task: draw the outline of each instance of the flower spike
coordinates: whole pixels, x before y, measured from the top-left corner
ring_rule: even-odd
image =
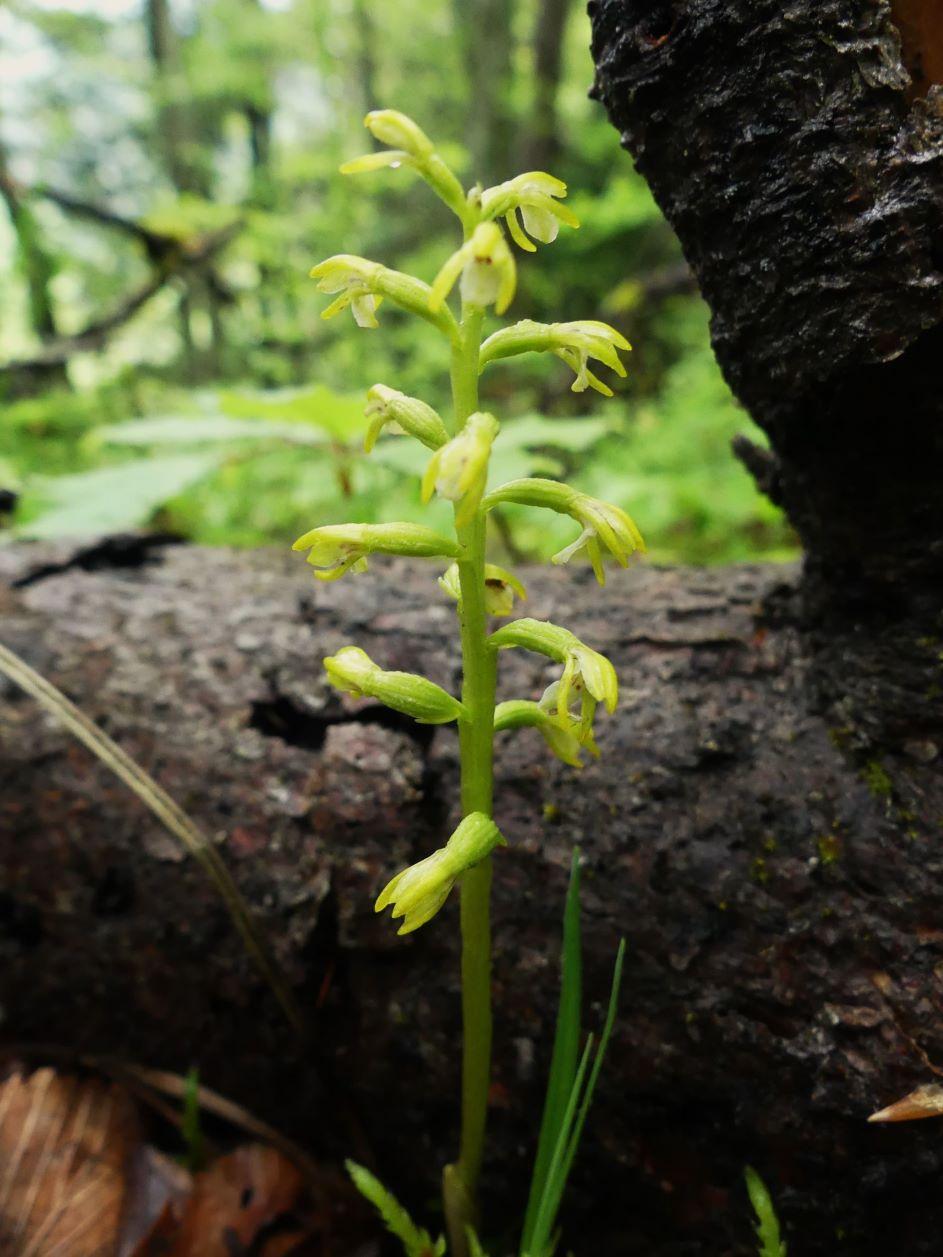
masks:
[[[461,431],[449,442],[433,454],[422,480],[422,500],[427,503],[435,489],[444,498],[459,504],[456,514],[456,525],[461,528],[473,517],[484,494],[491,447],[499,428],[497,420],[491,414],[476,412],[469,417]]]
[[[473,812],[465,817],[450,837],[445,847],[395,875],[377,899],[374,910],[378,913],[389,905],[393,906],[392,918],[404,918],[398,934],[410,933],[430,920],[444,904],[456,880],[466,871],[486,858],[497,845],[507,845],[492,819],[481,812]]]
[[[324,666],[331,684],[339,690],[360,697],[367,696],[377,698],[387,706],[410,716],[419,723],[432,724],[444,724],[460,719],[465,710],[460,702],[440,687],[427,679],[410,673],[383,670],[360,648],[353,646],[342,647],[335,655],[324,659]]]
[[[299,537],[292,546],[295,551],[309,550],[307,561],[315,570],[314,575],[318,580],[331,581],[337,579],[350,570],[361,571],[366,569],[366,556],[373,553],[427,557],[458,557],[459,546],[424,526],[409,523],[328,525],[315,528]]]
[[[579,220],[570,210],[555,199],[565,197],[567,193],[566,183],[544,172],[529,172],[485,191],[481,198],[481,210],[488,218],[505,217],[510,234],[518,246],[528,252],[534,252],[536,247],[525,233],[542,243],[550,243],[557,238],[560,222],[570,227],[579,228]],[[517,218],[518,210],[523,220],[523,232]]]
[[[552,352],[571,367],[575,375],[572,391],[581,392],[591,387],[606,396],[613,396],[612,390],[587,368],[589,359],[596,359],[612,369],[621,377],[625,377],[626,370],[619,356],[619,351],[629,351],[632,347],[623,335],[606,323],[594,320],[584,320],[565,323],[542,324],[527,319],[510,327],[502,329],[487,338],[481,348],[480,367],[499,359],[529,352]]]
[[[522,478],[500,486],[483,498],[482,507],[487,511],[504,502],[547,508],[570,516],[581,525],[581,531],[576,540],[552,557],[552,562],[560,565],[584,549],[600,585],[605,585],[605,573],[602,560],[602,548],[608,551],[622,567],[627,567],[632,553],[645,553],[645,541],[630,515],[619,507],[590,496],[562,483],[541,478]]]
[[[503,314],[513,298],[516,287],[516,266],[513,255],[500,228],[494,222],[482,222],[475,229],[470,238],[444,264],[433,283],[430,299],[430,309],[434,312],[439,311],[460,275],[462,299],[470,304],[481,307],[494,305],[497,314]]]

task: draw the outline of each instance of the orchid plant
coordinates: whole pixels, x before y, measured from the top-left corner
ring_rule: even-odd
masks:
[[[335,296],[322,315],[327,319],[348,308],[359,327],[375,329],[384,300],[430,323],[450,346],[453,413],[449,422],[425,403],[379,383],[368,392],[366,448],[371,449],[385,428],[409,436],[432,451],[421,482],[424,501],[436,494],[454,504],[454,536],[410,523],[317,526],[294,542],[323,582],[362,570],[373,553],[434,559],[446,566],[438,584],[458,608],[463,674],[460,699],[421,676],[385,670],[357,646],[346,646],[324,661],[330,683],[345,693],[370,696],[423,723],[458,725],[462,820],[443,847],[395,875],[376,900],[377,912],[389,907],[402,935],[428,924],[458,883],[461,897],[463,1048],[460,1145],[457,1159],[442,1175],[449,1251],[456,1257],[480,1254],[477,1194],[484,1147],[492,1039],[490,909],[492,854],[506,843],[493,817],[493,742],[496,731],[532,727],[539,731],[552,753],[574,768],[598,752],[592,729],[599,704],[612,713],[619,688],[613,664],[562,626],[524,617],[492,630],[490,617],[507,617],[526,591],[514,575],[485,561],[489,513],[504,502],[550,510],[572,517],[579,534],[552,560],[558,564],[584,553],[602,585],[606,555],[624,567],[645,544],[625,511],[550,479],[524,478],[488,490],[489,457],[500,430],[496,416],[479,409],[479,375],[495,361],[533,352],[553,353],[574,372],[573,391],[613,392],[589,367],[592,360],[624,377],[620,353],[631,348],[618,330],[594,320],[544,324],[526,320],[482,336],[486,313],[504,314],[515,295],[516,263],[509,239],[527,253],[555,239],[561,226],[580,225],[563,201],[566,185],[546,172],[528,172],[492,188],[465,190],[422,130],[402,113],[387,110],[368,113],[365,126],[385,148],[345,164],[343,174],[407,166],[419,174],[459,219],[464,239],[430,284],[352,254],[330,257],[311,270],[320,291]],[[575,857],[565,919],[563,984],[548,1094],[520,1250],[522,1257],[547,1257],[554,1247],[557,1210],[614,1018],[616,979],[607,1022],[594,1058],[591,1038],[579,1054],[578,861]],[[533,650],[562,666],[561,675],[540,698],[496,702],[498,652],[514,648]],[[445,1253],[447,1243],[419,1230],[381,1184],[360,1167],[351,1168],[355,1180],[402,1242],[408,1257]],[[449,300],[457,284],[460,301]]]

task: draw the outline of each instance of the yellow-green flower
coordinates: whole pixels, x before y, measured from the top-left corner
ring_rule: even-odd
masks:
[[[606,396],[613,396],[612,390],[588,368],[589,359],[598,360],[622,377],[627,374],[618,351],[628,351],[632,347],[623,335],[606,323],[594,320],[583,320],[564,323],[543,324],[526,319],[488,336],[482,346],[479,361],[482,368],[490,362],[506,357],[528,352],[552,352],[569,365],[576,375],[571,390],[579,393],[590,387]]]
[[[526,590],[521,581],[512,574],[494,564],[485,564],[485,608],[488,615],[499,617],[504,617],[512,614],[515,597],[526,600]],[[446,594],[460,604],[461,600],[461,592],[458,565],[453,563],[437,581]]]
[[[435,452],[430,460],[422,481],[422,501],[427,502],[435,491],[448,500],[460,503],[456,515],[456,525],[461,527],[473,517],[483,496],[486,484],[491,447],[500,427],[494,416],[483,412],[476,412],[469,417],[461,431],[450,441]]]
[[[560,482],[534,477],[510,481],[492,491],[483,499],[482,506],[487,511],[503,502],[546,508],[571,517],[581,525],[581,532],[575,540],[552,557],[554,564],[566,563],[577,553],[585,551],[599,583],[606,584],[602,553],[604,548],[623,567],[627,567],[632,553],[645,553],[644,539],[631,517],[620,507],[592,497]]]
[[[594,702],[602,702],[610,713],[614,711],[618,700],[618,680],[614,667],[606,657],[589,647],[568,630],[546,621],[524,618],[504,626],[492,633],[490,642],[498,648],[521,647],[539,652],[564,665],[564,670],[553,696],[559,716],[563,719],[569,719],[570,706],[585,690]]]
[[[602,546],[610,553],[622,567],[626,567],[632,554],[636,552],[645,553],[645,543],[635,523],[627,513],[618,506],[577,493],[569,512],[583,526],[580,534],[574,541],[551,557],[554,564],[564,564],[581,551],[585,551],[600,585],[605,585],[605,573],[602,560]]]
[[[433,313],[441,307],[460,275],[462,300],[479,308],[494,305],[497,314],[503,314],[513,298],[516,286],[516,264],[501,229],[493,221],[478,224],[469,239],[445,263],[434,280],[429,304]]]
[[[375,279],[381,265],[353,255],[336,255],[311,268],[310,278],[316,279],[318,291],[330,294],[341,294],[320,313],[323,320],[333,317],[349,306],[358,327],[377,328],[376,311],[383,299],[375,290]]]
[[[488,189],[481,196],[481,211],[489,217],[505,217],[512,240],[525,251],[534,252],[535,246],[525,233],[542,243],[551,243],[557,237],[561,223],[574,228],[579,227],[579,220],[568,208],[558,203],[558,198],[566,197],[567,189],[564,182],[544,172],[536,171],[526,173],[504,183]],[[518,210],[523,220],[524,231],[522,231],[517,216]]]
[[[458,557],[459,546],[424,526],[404,522],[372,525],[360,524],[326,525],[308,531],[294,542],[293,550],[309,550],[307,561],[315,570],[316,579],[328,581],[337,579],[350,570],[361,571],[366,569],[366,556],[373,553],[426,557]]]
[[[565,763],[575,768],[582,768],[581,750],[585,748],[598,756],[598,750],[593,742],[591,728],[587,736],[581,724],[568,717],[560,717],[554,705],[550,707],[525,700],[511,700],[498,704],[495,710],[494,727],[495,732],[522,727],[533,727],[537,729],[554,755]]]
[[[397,933],[406,935],[429,921],[444,904],[456,881],[462,874],[488,856],[497,845],[506,845],[493,819],[480,812],[473,812],[464,818],[443,847],[424,859],[396,874],[376,900],[375,911],[379,912],[391,904],[393,919],[405,918]]]

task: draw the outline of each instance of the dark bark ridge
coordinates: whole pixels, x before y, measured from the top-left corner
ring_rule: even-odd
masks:
[[[807,547],[804,595],[819,681],[828,702],[848,705],[878,743],[938,734],[943,706],[925,684],[940,646],[943,579],[943,412],[943,89],[931,84],[918,96],[903,63],[890,7],[881,0],[597,0],[592,5],[595,90],[675,230],[712,311],[714,347],[731,387],[769,436],[776,460],[775,489]]]
[[[943,790],[921,750],[861,766],[845,753],[846,734],[809,711],[793,569],[745,567],[703,572],[636,570],[599,592],[585,573],[530,572],[528,613],[566,624],[614,659],[624,685],[621,709],[599,729],[602,758],[579,774],[551,759],[535,733],[501,736],[496,815],[511,844],[498,858],[495,902],[497,1047],[488,1184],[492,1225],[521,1204],[553,1018],[561,905],[572,844],[584,848],[587,994],[598,1019],[618,936],[628,939],[623,1009],[577,1175],[567,1230],[577,1252],[672,1257],[750,1252],[740,1169],[751,1160],[777,1185],[795,1252],[826,1257],[839,1227],[854,1257],[935,1257],[940,1247],[936,1193],[943,1162],[938,1130],[868,1128],[866,1114],[928,1077],[924,1059],[943,1060],[939,978],[943,954],[939,843]],[[431,569],[400,564],[326,588],[312,586],[297,558],[128,543],[83,548],[22,546],[0,550],[2,638],[100,721],[216,839],[312,1020],[310,1043],[297,1044],[251,970],[212,891],[137,802],[21,695],[0,682],[0,997],[5,1041],[40,1040],[177,1069],[199,1062],[202,1076],[322,1153],[371,1159],[414,1203],[428,1200],[455,1140],[458,1023],[455,904],[408,941],[371,910],[375,893],[394,869],[436,847],[458,817],[454,731],[413,726],[371,703],[340,698],[324,684],[319,658],[354,639],[384,666],[421,671],[446,687],[457,683],[451,608],[437,601]],[[510,650],[501,654],[502,695],[537,696],[553,673],[538,657]]]

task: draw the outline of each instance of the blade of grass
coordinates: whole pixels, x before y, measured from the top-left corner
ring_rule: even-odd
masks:
[[[545,1185],[529,1247],[522,1247],[523,1257],[547,1257],[552,1250],[551,1238],[568,1178],[573,1164],[615,1021],[625,953],[625,941],[621,939],[616,958],[606,1018],[585,1090],[583,1086],[593,1041],[591,1035],[588,1039],[572,1090]]]
[[[544,1257],[549,1250],[550,1238],[554,1227],[556,1210],[552,1206],[552,1198],[560,1167],[566,1155],[570,1129],[574,1120],[583,1083],[593,1046],[593,1035],[587,1039],[568,1100],[537,1212],[529,1248],[522,1248],[523,1257]]]
[[[303,1032],[303,1022],[299,1009],[280,974],[263,936],[219,854],[208,838],[146,771],[50,682],[12,651],[0,643],[0,671],[50,713],[120,779],[124,782],[202,866],[221,897],[249,955],[272,990],[288,1019],[296,1030]]]
[[[522,1237],[522,1251],[529,1251],[540,1204],[576,1073],[579,1053],[580,1019],[582,974],[580,928],[580,851],[575,847],[572,857],[570,876],[564,914],[561,987],[548,1083]]]
[[[561,1175],[559,1188],[561,1197],[577,1152],[583,1129],[591,1104],[611,1035],[617,1012],[626,944],[623,938],[619,945],[613,972],[607,1015],[586,1089],[571,1136],[566,1158]]]

